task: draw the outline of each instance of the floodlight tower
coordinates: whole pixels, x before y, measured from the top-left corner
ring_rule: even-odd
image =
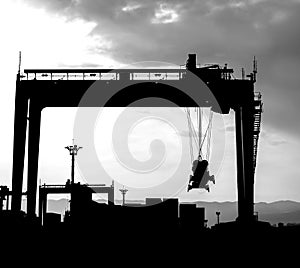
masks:
[[[73,145],[71,146],[66,146],[65,149],[67,149],[69,152],[72,158],[71,159],[71,185],[75,184],[74,183],[74,175],[75,157],[80,149],[82,149],[82,147],[78,147],[78,146],[74,144],[74,139],[73,141]]]
[[[124,206],[125,204],[125,198],[126,194],[128,191],[128,189],[125,189],[124,185],[122,189],[120,189],[120,191],[123,197],[122,205]]]

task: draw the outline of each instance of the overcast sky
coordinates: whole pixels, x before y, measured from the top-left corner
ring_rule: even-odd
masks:
[[[23,52],[22,68],[105,67],[111,68],[142,61],[159,61],[177,65],[184,64],[188,53],[197,53],[199,63],[227,63],[235,69],[235,76],[240,78],[241,68],[245,67],[248,73],[252,70],[252,59],[255,54],[258,60],[258,81],[255,88],[263,93],[264,108],[262,133],[260,141],[255,188],[255,201],[272,201],[286,199],[300,201],[300,136],[300,105],[299,76],[300,64],[300,0],[294,0],[215,0],[155,1],[139,0],[135,1],[115,0],[22,0],[5,0],[0,2],[0,34],[1,38],[0,51],[0,117],[1,129],[0,136],[2,143],[0,154],[0,183],[10,185],[11,179],[13,128],[14,109],[15,77],[17,70],[19,49]],[[48,183],[64,183],[69,174],[69,159],[64,147],[72,141],[75,110],[46,109],[43,113],[39,178]],[[210,193],[201,193],[182,194],[183,198],[204,200],[231,201],[236,200],[234,132],[233,114],[224,117],[226,128],[226,145],[222,167],[218,172],[217,182]],[[161,138],[157,133],[164,128],[172,136],[172,129],[167,130],[168,126],[148,121],[154,131],[151,135]],[[128,194],[128,198],[140,198],[146,193],[132,190]],[[165,188],[153,193],[159,195],[169,195],[173,192]],[[173,111],[161,109],[160,114],[168,117]],[[182,171],[182,176],[186,181],[189,171]],[[178,142],[174,136],[173,143]],[[171,152],[177,146],[173,145]]]

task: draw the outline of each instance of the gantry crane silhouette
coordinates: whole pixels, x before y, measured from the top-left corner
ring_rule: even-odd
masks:
[[[40,133],[41,115],[42,109],[46,107],[77,107],[81,99],[96,80],[100,86],[100,90],[105,94],[113,90],[116,84],[122,89],[112,96],[106,104],[96,99],[84,104],[87,107],[97,107],[101,106],[118,107],[134,106],[135,101],[151,97],[158,99],[165,99],[181,107],[210,107],[214,113],[228,114],[231,109],[235,111],[236,137],[238,208],[238,221],[247,222],[254,220],[254,179],[256,163],[258,141],[260,130],[262,106],[261,94],[255,91],[255,86],[257,69],[255,60],[253,73],[241,79],[232,78],[233,69],[216,65],[210,65],[202,67],[197,66],[196,54],[189,54],[186,64],[186,68],[170,69],[122,69],[118,70],[104,69],[25,69],[23,74],[18,72],[16,82],[14,138],[12,184],[12,210],[17,213],[21,210],[21,202],[26,141],[28,141],[27,205],[27,215],[35,217]],[[194,84],[193,96],[190,96],[189,81],[192,77],[189,72],[198,77],[211,90],[211,95],[203,95]],[[163,102],[151,102],[152,106],[162,106]],[[169,81],[167,85],[163,80],[157,80],[158,75]],[[28,137],[26,133],[27,124],[29,125]],[[186,88],[187,92],[177,87]],[[139,82],[135,82],[137,75]]]

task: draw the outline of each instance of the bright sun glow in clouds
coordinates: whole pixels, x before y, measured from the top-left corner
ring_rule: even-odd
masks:
[[[179,16],[177,12],[173,9],[168,6],[169,5],[164,4],[160,4],[159,8],[155,13],[155,18],[152,19],[152,23],[155,24],[164,24],[177,22],[179,20]]]
[[[139,4],[129,4],[124,7],[122,9],[123,12],[131,12],[136,10],[140,8],[142,6]]]
[[[111,43],[97,35],[90,34],[97,24],[78,19],[74,20],[68,20],[60,16],[50,16],[43,10],[31,8],[23,4],[17,6],[15,1],[9,3],[3,4],[0,13],[0,25],[9,25],[9,27],[1,27],[0,34],[5,37],[6,42],[2,45],[2,51],[14,50],[23,52],[25,62],[24,65],[28,68],[30,63],[31,67],[58,66],[69,66],[86,65],[90,64],[95,65],[116,66],[118,64],[107,56],[101,53],[106,51],[111,47]]]

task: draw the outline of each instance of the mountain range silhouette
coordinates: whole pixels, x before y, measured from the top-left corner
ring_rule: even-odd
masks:
[[[272,225],[280,223],[289,224],[300,224],[300,202],[290,201],[277,201],[269,203],[265,202],[260,202],[255,204],[255,212],[258,212],[258,216],[259,220],[264,221],[270,222]],[[194,202],[181,202],[184,203],[196,203],[198,207],[205,207],[205,216],[208,221],[208,226],[215,225],[217,221],[216,214],[217,211],[221,212],[220,217],[220,222],[226,222],[235,220],[237,216],[237,202],[207,202],[198,201]],[[48,212],[58,213],[62,215],[69,209],[69,200],[65,198],[60,199],[48,199]],[[127,200],[128,204],[142,204],[145,202],[141,200]],[[121,204],[123,200],[115,200],[115,204]],[[25,210],[26,202],[22,202],[22,210]],[[103,199],[98,199],[97,202],[102,203],[107,202]]]

